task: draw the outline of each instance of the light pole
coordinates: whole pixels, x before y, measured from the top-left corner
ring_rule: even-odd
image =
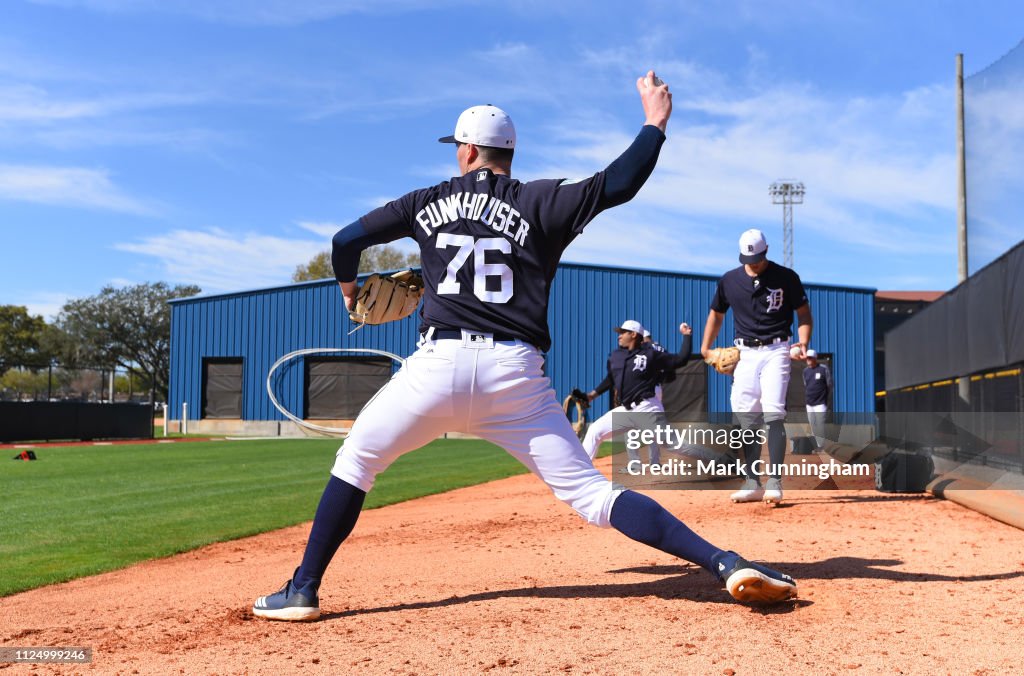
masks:
[[[783,249],[784,267],[793,268],[793,225],[792,204],[802,204],[805,192],[804,183],[786,179],[782,179],[771,184],[769,191],[773,204],[783,204]]]

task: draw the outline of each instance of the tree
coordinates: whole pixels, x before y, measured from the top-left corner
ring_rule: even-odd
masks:
[[[16,366],[46,366],[51,356],[44,347],[48,340],[47,335],[49,327],[41,316],[31,316],[25,306],[4,305],[0,307],[0,376],[9,368]]]
[[[99,295],[67,302],[58,317],[57,324],[67,337],[61,360],[70,366],[85,365],[109,367],[120,366],[133,373],[142,374],[153,386],[151,390],[151,403],[157,394],[167,398],[170,343],[170,309],[167,301],[197,294],[201,289],[192,285],[181,285],[171,288],[165,282],[134,285],[123,288],[104,287]]]
[[[408,267],[419,267],[420,263],[419,253],[410,253],[406,254],[394,247],[386,244],[372,247],[362,252],[358,272],[376,272],[400,269]],[[324,251],[314,256],[307,264],[298,266],[292,277],[293,282],[309,281],[332,278],[334,274],[330,251]]]
[[[24,394],[30,395],[30,399],[39,399],[41,395],[45,395],[48,389],[48,375],[46,371],[38,372],[26,369],[13,369],[0,376],[0,391],[14,393],[14,400],[22,400]]]

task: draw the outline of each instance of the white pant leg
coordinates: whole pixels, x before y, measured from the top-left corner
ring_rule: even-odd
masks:
[[[765,421],[784,420],[786,416],[786,400],[792,360],[789,354],[789,344],[784,342],[773,345],[763,347],[758,350],[761,354],[761,368],[759,373],[761,410],[765,413]]]
[[[663,403],[658,396],[640,402],[632,409],[628,413],[624,420],[623,429],[649,429],[654,426],[668,427],[668,421],[665,415]],[[648,445],[650,464],[661,464],[661,448],[656,442]],[[635,458],[630,455],[630,460],[639,460],[639,454]]]
[[[818,447],[823,446],[825,442],[825,424],[827,409],[827,404],[821,404],[819,405],[807,405],[806,408],[812,433],[815,438]]]
[[[543,372],[543,357],[533,346],[500,343],[485,349],[464,348],[459,340],[442,340],[422,346],[398,373],[362,410],[339,454],[331,474],[368,492],[376,476],[402,454],[420,447],[447,431],[467,431],[502,446],[549,486],[557,498],[571,505],[587,522],[603,527],[609,526],[612,505],[620,492],[596,469],[579,442]]]
[[[495,350],[480,350],[476,381],[477,393],[472,403],[476,412],[467,431],[501,446],[546,483],[558,499],[568,504],[589,523],[602,527],[609,527],[612,504],[621,492],[594,467],[591,459],[580,443],[542,370],[543,359],[533,347],[496,346]]]
[[[417,449],[449,431],[460,431],[460,425],[454,418],[456,396],[453,392],[456,373],[455,355],[449,350],[441,350],[438,345],[426,344],[408,359],[405,364],[359,413],[350,433],[339,450],[331,473],[338,478],[367,492],[372,488],[376,475],[383,471],[404,453]]]
[[[609,438],[613,436],[613,413],[620,414],[626,411],[625,407],[620,406],[612,409],[589,425],[582,443],[585,450],[591,459],[595,458],[601,444]]]
[[[740,359],[733,373],[733,381],[730,396],[730,401],[733,411],[737,413],[761,412],[761,384],[760,380],[761,356],[757,349],[740,347]]]

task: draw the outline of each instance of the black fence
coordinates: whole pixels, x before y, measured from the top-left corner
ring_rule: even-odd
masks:
[[[68,401],[52,402],[0,402],[0,442],[70,440],[124,439],[149,438],[153,437],[153,409],[152,405],[131,403],[99,404]]]
[[[147,403],[150,399],[149,384],[143,377],[121,368],[82,366],[70,368],[55,362],[50,364],[0,364],[0,401],[35,401],[130,402]]]
[[[990,465],[998,468],[1024,471],[1024,364],[1018,364],[1008,368],[970,376],[965,385],[962,379],[950,379],[888,392],[885,398],[885,436],[899,440],[912,449],[926,449],[954,461]]]
[[[1011,368],[1007,365],[1024,362],[1024,242],[1022,242],[911,318],[885,334],[885,382],[890,391],[972,374]]]

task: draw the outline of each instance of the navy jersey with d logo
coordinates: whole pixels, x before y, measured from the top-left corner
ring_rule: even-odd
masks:
[[[769,261],[767,268],[758,276],[750,277],[742,265],[725,273],[719,281],[710,308],[716,312],[724,314],[731,307],[734,312],[735,335],[740,338],[765,340],[790,337],[793,312],[804,306],[809,301],[798,274],[791,269]]]
[[[419,243],[425,288],[421,329],[469,329],[524,340],[546,352],[551,342],[547,321],[548,293],[562,252],[599,212],[604,180],[602,172],[581,181],[553,179],[522,182],[481,168],[429,188],[416,190],[361,217],[366,232],[384,235],[390,240],[409,235]]]

